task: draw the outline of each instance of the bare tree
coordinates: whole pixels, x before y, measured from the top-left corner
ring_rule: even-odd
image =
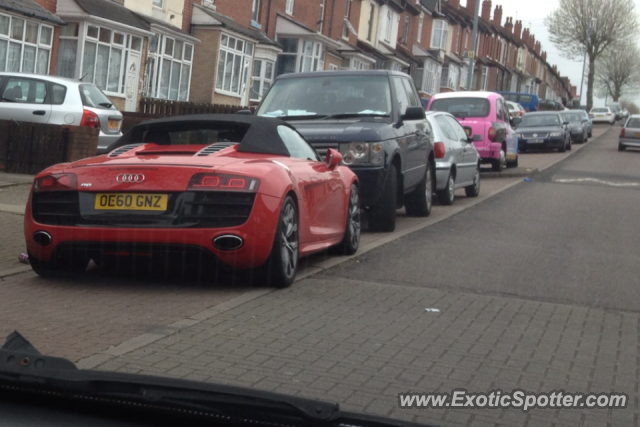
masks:
[[[602,54],[600,58],[596,61],[595,74],[595,86],[599,96],[604,97],[611,97],[616,103],[623,94],[633,94],[638,92],[638,86],[640,83],[640,51],[635,43],[625,43],[623,44],[617,44]]]
[[[637,31],[638,24],[633,0],[560,0],[559,7],[546,18],[545,22],[550,34],[550,40],[563,55],[569,59],[579,59],[586,52],[588,59],[589,69],[587,89],[587,107],[589,111],[593,105],[593,95],[595,67],[596,60],[609,48],[613,45],[632,38]]]
[[[640,114],[640,107],[638,107],[638,105],[631,101],[627,99],[623,99],[619,101],[622,107],[622,108],[626,108],[629,112],[631,114]]]

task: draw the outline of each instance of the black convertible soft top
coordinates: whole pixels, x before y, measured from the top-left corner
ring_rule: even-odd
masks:
[[[176,116],[145,121],[135,126],[120,138],[108,147],[107,152],[125,145],[146,142],[152,142],[162,145],[173,145],[169,135],[172,133],[201,130],[206,131],[222,130],[232,142],[239,142],[238,151],[263,154],[291,156],[277,131],[278,126],[284,126],[296,130],[293,126],[286,122],[276,118],[228,114],[200,114],[192,115]]]

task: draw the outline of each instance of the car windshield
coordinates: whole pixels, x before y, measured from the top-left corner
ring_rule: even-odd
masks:
[[[429,109],[433,111],[439,111],[448,112],[455,116],[460,118],[473,117],[488,117],[490,112],[490,104],[488,99],[484,98],[470,97],[459,98],[439,98],[433,101]]]
[[[99,88],[92,84],[83,84],[79,85],[80,92],[82,101],[84,106],[101,109],[110,109],[114,110],[116,109],[112,102],[109,99]]]
[[[581,113],[562,113],[562,117],[567,121],[571,123],[580,122],[584,119]]]
[[[519,128],[534,127],[545,127],[560,126],[561,122],[559,116],[556,114],[528,114],[523,116],[521,124],[520,123]]]
[[[280,117],[305,116],[324,116],[345,114],[368,115],[388,115],[392,112],[389,78],[385,76],[334,76],[327,74],[326,76],[306,77],[278,80],[271,88],[257,111],[258,116]]]

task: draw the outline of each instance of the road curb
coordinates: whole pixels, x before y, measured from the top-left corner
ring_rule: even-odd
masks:
[[[32,271],[32,267],[24,265],[26,266],[21,266],[11,269],[0,271],[0,279],[1,279],[19,274]]]
[[[505,170],[501,172],[486,171],[480,170],[482,178],[512,178],[529,177],[534,175],[539,172],[538,168],[520,168],[509,170]]]

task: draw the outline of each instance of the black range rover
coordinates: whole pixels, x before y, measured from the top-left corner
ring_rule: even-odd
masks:
[[[281,75],[275,81],[257,109],[257,115],[277,117],[291,122],[322,156],[329,147],[341,152],[344,164],[350,166],[360,179],[362,207],[368,210],[370,231],[394,231],[396,210],[404,206],[409,216],[428,216],[431,210],[434,181],[434,160],[432,134],[420,98],[411,78],[405,73],[382,70],[364,70],[300,73]]]

